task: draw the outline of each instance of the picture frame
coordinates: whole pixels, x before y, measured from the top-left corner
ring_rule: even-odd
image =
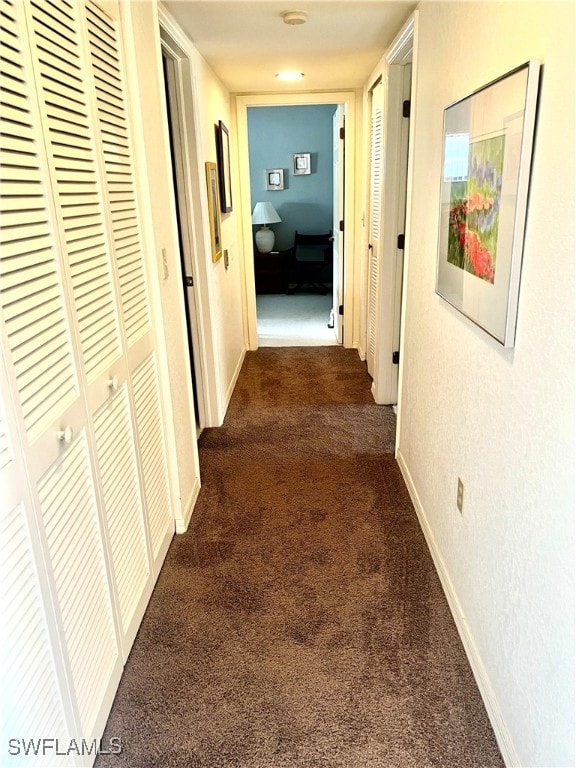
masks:
[[[440,198],[440,222],[437,260],[436,293],[505,347],[514,347],[529,186],[537,105],[540,62],[531,60],[448,106],[444,111],[442,168]]]
[[[298,153],[293,155],[293,175],[309,175],[311,172],[311,157],[310,153]]]
[[[265,173],[266,175],[266,190],[271,191],[280,190],[284,190],[284,173],[283,169],[277,169],[267,169]]]
[[[217,163],[212,162],[206,162],[205,165],[209,215],[212,261],[216,262],[221,258],[222,254],[221,223],[220,210],[220,199],[218,173]]]
[[[229,133],[227,128],[223,122],[219,121],[216,127],[216,138],[218,169],[220,193],[220,209],[222,213],[227,213],[231,212],[233,208],[232,203],[230,162],[230,152]]]

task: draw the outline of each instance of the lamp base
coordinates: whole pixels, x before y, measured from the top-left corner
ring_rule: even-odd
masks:
[[[275,237],[274,233],[271,229],[264,225],[262,228],[256,231],[255,236],[256,247],[260,253],[268,253],[272,251],[274,246]]]

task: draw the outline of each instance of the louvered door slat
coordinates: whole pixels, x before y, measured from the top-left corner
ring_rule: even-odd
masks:
[[[25,144],[27,149],[31,143],[35,142],[36,138],[30,124],[19,120],[17,124],[10,119],[9,110],[2,109],[2,128],[3,132],[2,141],[2,147],[7,150],[13,150],[18,151]]]
[[[2,180],[22,177],[23,169],[27,169],[35,181],[40,178],[37,172],[37,160],[34,154],[17,150],[13,150],[12,162],[7,161],[3,163],[1,172],[2,176]]]
[[[19,235],[16,240],[12,240],[12,231],[8,228],[2,228],[2,259],[11,260],[21,256],[24,249],[26,249],[28,254],[46,250],[51,247],[52,241],[51,234],[47,230],[48,226],[46,222],[41,226],[37,226],[33,221],[26,228],[26,232],[30,231],[30,236],[23,236],[23,232],[21,229],[17,234]]]
[[[98,708],[116,660],[116,644],[101,541],[99,532],[96,502],[88,469],[89,463],[85,435],[79,435],[68,449],[61,462],[42,479],[38,488],[51,562],[54,574],[66,641],[84,733],[91,733]]]
[[[89,221],[83,222],[62,217],[61,221],[71,270],[72,288],[76,306],[85,370],[91,382],[121,355],[120,334],[116,314],[102,202],[99,196],[98,175],[85,85],[82,76],[83,62],[80,53],[80,43],[75,8],[60,4],[57,9],[44,3],[33,0],[32,4],[32,19],[42,100],[45,106],[45,118],[49,136],[50,150],[54,159],[54,186],[62,209],[72,205],[76,210],[85,203],[97,206],[98,213],[96,223],[94,207],[91,209]],[[90,319],[91,304],[83,299],[86,291],[86,273],[75,257],[79,250],[95,247],[98,253],[93,256],[99,263],[100,269],[91,273],[94,279],[91,289],[98,295],[107,294],[106,309]],[[94,334],[87,340],[84,330],[96,323],[103,327],[98,337],[106,346],[103,350],[94,344]],[[68,151],[66,164],[58,161],[58,155],[69,134],[74,136],[74,153]],[[67,85],[60,93],[54,94],[54,86],[63,76]],[[62,35],[70,42],[63,50]]]
[[[2,71],[3,84],[0,98],[3,109],[3,116],[18,120],[23,119],[23,115],[29,114],[30,112],[26,97],[20,92],[18,88],[6,74]]]
[[[23,283],[31,283],[31,288],[35,289],[41,284],[37,281],[49,279],[51,266],[51,256],[49,248],[35,252],[35,259],[29,263],[21,261],[18,257],[19,254],[12,258],[5,257],[0,264],[0,276],[3,290],[8,290],[12,288],[16,288]],[[32,231],[36,228],[41,231],[46,229],[46,221],[36,226],[31,222],[31,227]]]
[[[9,3],[2,3],[2,43],[9,41],[12,67],[9,75],[2,69],[0,73],[0,85],[4,91],[8,82],[13,91],[9,93],[10,108],[3,109],[0,119],[2,176],[10,175],[15,180],[3,183],[0,210],[3,226],[0,232],[0,306],[16,371],[18,393],[29,439],[33,440],[70,403],[77,397],[79,391],[73,361],[71,338],[65,312],[65,305],[48,204],[44,194],[44,171],[36,138],[41,132],[30,101],[31,75],[26,68],[15,8]],[[29,339],[42,337],[47,344],[62,351],[57,357],[45,356],[38,346],[26,349],[27,357],[24,361],[21,347],[23,335]],[[20,138],[14,135],[14,123],[10,118],[16,113],[24,129]],[[47,380],[59,380],[60,391],[45,388]],[[25,154],[20,150],[24,141],[26,148]],[[8,142],[4,140],[6,134],[11,138]]]
[[[40,203],[33,200],[27,200],[27,208],[23,210],[21,206],[8,208],[2,212],[2,227],[7,230],[13,227],[20,227],[23,225],[32,224],[40,221],[45,223],[45,212]]]
[[[104,145],[104,159],[107,193],[111,202],[116,195],[128,194],[132,200],[136,199],[131,157],[128,138],[128,122],[122,81],[116,27],[100,8],[89,0],[86,4],[86,15],[90,45],[92,68],[96,90],[99,126],[102,133],[103,141],[111,141],[110,145]],[[129,346],[151,328],[145,279],[139,283],[139,290],[126,293],[123,288],[125,272],[137,269],[144,273],[139,222],[135,202],[126,216],[137,233],[134,242],[140,257],[135,265],[133,257],[127,262],[123,250],[123,234],[126,222],[119,228],[115,218],[111,220],[116,256],[116,262],[120,283],[120,290],[126,336]],[[108,153],[108,148],[113,149],[119,143],[126,148],[126,171],[119,180],[117,160]]]

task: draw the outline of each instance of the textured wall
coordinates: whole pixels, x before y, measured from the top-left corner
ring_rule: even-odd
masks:
[[[415,132],[412,213],[407,252],[409,257],[399,458],[405,463],[462,610],[521,766],[576,766],[574,739],[574,434],[575,352],[574,57],[575,4],[571,3],[471,3],[423,2],[420,7],[414,125]],[[441,162],[442,108],[532,57],[544,63],[528,216],[515,349],[506,350],[434,294]],[[465,483],[464,512],[461,517],[455,504],[458,475]]]
[[[273,225],[276,236],[275,247],[280,249],[292,247],[296,228],[302,232],[326,232],[332,229],[333,192],[332,155],[333,128],[332,121],[336,105],[311,105],[307,106],[257,107],[248,109],[249,153],[252,208],[258,201],[271,201],[283,222]],[[310,152],[312,174],[295,177],[292,172],[293,153]],[[265,184],[265,169],[282,168],[284,172],[284,191],[267,191]]]

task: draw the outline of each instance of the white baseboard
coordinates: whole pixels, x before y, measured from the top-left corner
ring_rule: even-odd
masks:
[[[177,516],[175,519],[175,528],[176,534],[180,534],[185,533],[189,525],[194,507],[200,491],[200,481],[198,477],[196,477],[188,500],[184,508],[184,512],[183,516]]]
[[[235,369],[228,386],[226,393],[224,407],[224,412],[222,415],[222,424],[226,413],[240,373],[246,354],[246,348],[243,348]]]
[[[448,571],[439,549],[408,467],[400,450],[396,454],[397,461],[413,503],[423,532],[452,614],[491,723],[499,747],[506,765],[510,768],[520,768],[520,761],[500,709],[497,698],[464,613]]]

